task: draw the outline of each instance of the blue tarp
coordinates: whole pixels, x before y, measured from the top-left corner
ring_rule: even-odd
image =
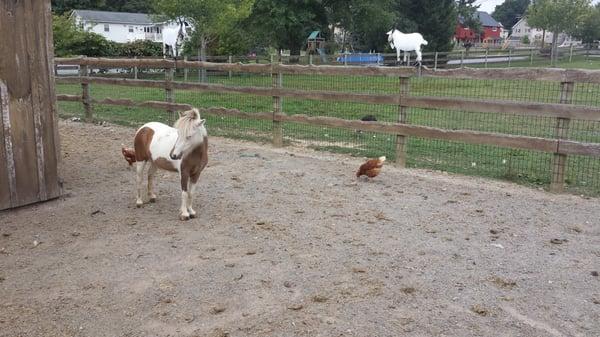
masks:
[[[344,63],[344,62],[349,63],[375,64],[383,63],[384,59],[382,55],[374,54],[361,54],[355,53],[357,54],[351,54],[343,55],[336,58],[337,62]]]

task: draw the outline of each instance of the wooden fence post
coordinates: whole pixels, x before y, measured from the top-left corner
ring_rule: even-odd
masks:
[[[273,147],[283,147],[283,135],[282,122],[275,118],[276,115],[282,113],[282,98],[279,96],[273,96]],[[271,64],[272,88],[282,88],[283,84],[283,74],[279,72],[276,73],[273,69],[274,62],[272,54],[271,57]]]
[[[89,83],[83,81],[81,82],[82,90],[82,102],[84,109],[85,115],[84,120],[87,122],[92,122],[93,118],[93,114],[90,95]],[[80,65],[80,77],[89,77],[89,69],[87,65]]]
[[[460,67],[461,68],[463,68],[463,66],[465,55],[465,51],[461,51]]]
[[[134,79],[136,79],[137,81],[138,77],[138,66],[136,66],[138,65],[134,66]],[[134,59],[137,59],[137,56],[134,56]]]
[[[555,153],[553,157],[552,172],[552,178],[550,188],[551,192],[559,193],[564,191],[565,175],[567,160],[567,155],[563,154]],[[557,118],[554,135],[560,141],[562,139],[568,139],[568,134],[570,119],[568,118]],[[574,82],[561,82],[560,101],[561,104],[571,104],[573,95],[574,86]]]
[[[185,67],[184,68],[184,77],[183,81],[186,82],[187,82],[188,78],[188,70],[187,66]],[[187,62],[188,60],[187,56],[184,56],[184,62]]]
[[[569,63],[572,63],[573,51],[573,44],[571,44],[570,47],[569,59]]]
[[[404,97],[408,96],[410,89],[410,77],[400,77],[399,80],[400,87],[399,90],[399,97],[400,103],[398,109],[398,123],[407,123],[408,119],[408,115],[409,107],[403,105],[403,101]],[[407,137],[403,135],[396,135],[396,158],[395,162],[396,166],[402,168],[406,167],[406,149]]]
[[[438,62],[438,52],[435,52],[434,59],[434,70],[437,70]]]
[[[489,48],[486,48],[485,55],[485,68],[489,67],[488,66],[488,62]]]
[[[509,69],[511,67],[512,53],[512,49],[509,49],[508,60],[508,65]]]
[[[313,65],[313,54],[309,54],[309,65]]]
[[[530,65],[533,65],[533,61],[534,49],[532,49],[534,48],[530,49]]]
[[[170,67],[165,69],[165,86],[166,102],[170,103],[174,103],[176,101],[175,100],[173,88],[174,70],[176,69]],[[169,122],[174,122],[175,120],[174,111],[172,108],[168,108],[167,110],[169,118]]]
[[[232,55],[229,55],[228,58],[228,63],[231,64],[232,62]],[[232,70],[228,71],[228,76],[230,80],[232,77],[232,71],[230,71]]]

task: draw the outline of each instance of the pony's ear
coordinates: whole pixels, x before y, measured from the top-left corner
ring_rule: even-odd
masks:
[[[200,119],[200,120],[196,125],[198,126],[196,127],[200,127],[204,125],[206,120],[204,119]]]
[[[178,111],[178,117],[181,118],[182,116],[182,115],[181,111]]]

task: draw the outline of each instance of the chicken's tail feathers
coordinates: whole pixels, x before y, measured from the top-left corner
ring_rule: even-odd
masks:
[[[129,166],[132,166],[133,163],[136,162],[135,150],[130,148],[125,147],[125,145],[123,144],[121,144],[121,151],[123,155],[125,160],[128,162]]]
[[[382,156],[378,158],[380,162],[385,162],[386,160],[386,156]]]

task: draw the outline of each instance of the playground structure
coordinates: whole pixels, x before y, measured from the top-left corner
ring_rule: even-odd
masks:
[[[312,31],[307,40],[307,54],[314,54],[318,53],[320,55],[322,63],[327,63],[327,59],[325,50],[324,45],[325,47],[325,40],[322,36],[320,31]]]

